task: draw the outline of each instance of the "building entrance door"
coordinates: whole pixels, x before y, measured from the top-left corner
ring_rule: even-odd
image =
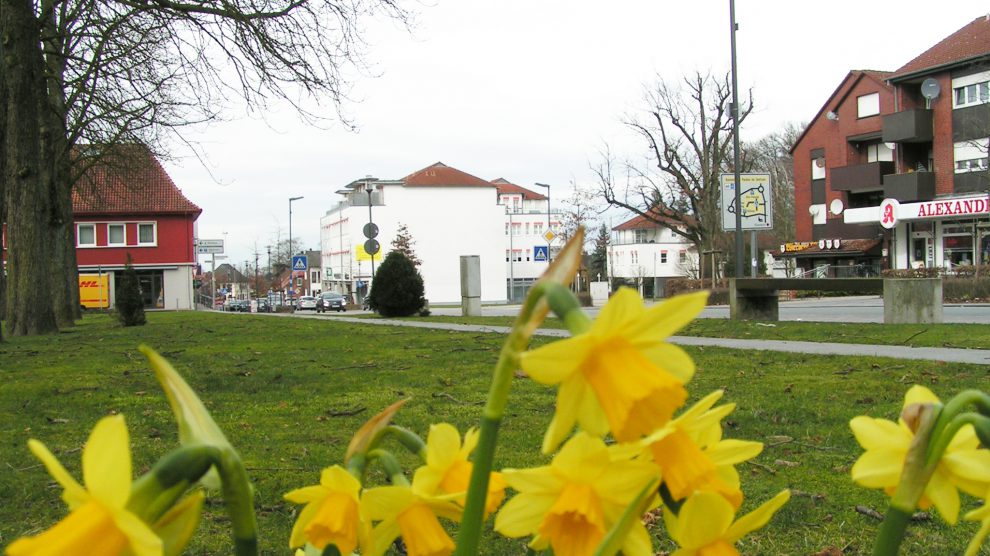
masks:
[[[934,247],[930,232],[912,232],[911,242],[910,257],[909,263],[911,268],[930,268],[934,266]]]

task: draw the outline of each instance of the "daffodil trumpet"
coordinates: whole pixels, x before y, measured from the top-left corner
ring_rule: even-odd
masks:
[[[477,553],[485,511],[498,431],[504,413],[513,376],[519,365],[520,355],[527,347],[533,333],[543,321],[550,307],[544,294],[551,284],[568,284],[575,276],[581,260],[585,231],[580,227],[558,255],[541,278],[529,292],[500,353],[482,416],[478,442],[472,463],[472,472],[455,550],[455,556],[470,556]]]

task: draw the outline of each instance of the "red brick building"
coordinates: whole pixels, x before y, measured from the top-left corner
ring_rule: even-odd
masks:
[[[202,210],[184,196],[155,157],[146,148],[133,146],[127,149],[126,159],[118,166],[107,163],[90,167],[74,189],[73,204],[77,260],[84,304],[95,307],[113,300],[117,281],[129,255],[138,275],[146,307],[152,308],[194,309],[193,277],[197,264],[194,243],[196,232],[195,223]]]
[[[952,267],[990,259],[990,236],[987,155],[990,132],[990,17],[979,17],[893,72],[853,71],[845,78],[793,147],[797,243],[783,255],[797,258],[802,268],[858,265],[858,269],[871,272],[879,268]]]

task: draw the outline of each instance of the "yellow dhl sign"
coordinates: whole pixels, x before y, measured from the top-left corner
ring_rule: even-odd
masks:
[[[80,274],[78,278],[80,294],[80,304],[87,308],[109,308],[109,275],[105,274],[101,275],[97,274]]]
[[[802,251],[804,250],[818,247],[818,242],[789,242],[781,245],[781,252],[787,252]]]

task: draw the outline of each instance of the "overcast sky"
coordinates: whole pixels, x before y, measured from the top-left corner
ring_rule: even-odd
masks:
[[[408,5],[417,13],[411,32],[389,21],[370,21],[365,25],[371,74],[354,78],[352,100],[343,107],[357,126],[356,132],[335,124],[321,130],[302,123],[289,108],[271,110],[262,118],[232,104],[229,121],[188,134],[207,155],[206,166],[179,146],[165,168],[189,199],[204,209],[198,221],[199,238],[226,240],[228,261],[240,267],[259,250],[261,266],[266,265],[266,246],[289,233],[289,196],[305,196],[293,204],[292,229],[297,245],[319,249],[319,219],[339,198],[334,192],[364,175],[397,179],[439,161],[485,179],[505,178],[524,187],[539,182],[552,184],[554,206],[569,194],[570,183],[594,184],[590,169],[604,142],[641,149],[619,122],[622,116],[644,109],[643,86],[659,79],[675,80],[698,71],[724,75],[730,68],[729,1],[620,0],[613,2],[574,0],[435,0],[430,4]],[[752,87],[757,108],[742,128],[741,140],[755,140],[789,122],[806,122],[814,116],[850,69],[894,70],[981,14],[973,8],[913,0],[894,3],[845,0],[816,3],[788,0],[738,0],[736,4],[739,94]]]

